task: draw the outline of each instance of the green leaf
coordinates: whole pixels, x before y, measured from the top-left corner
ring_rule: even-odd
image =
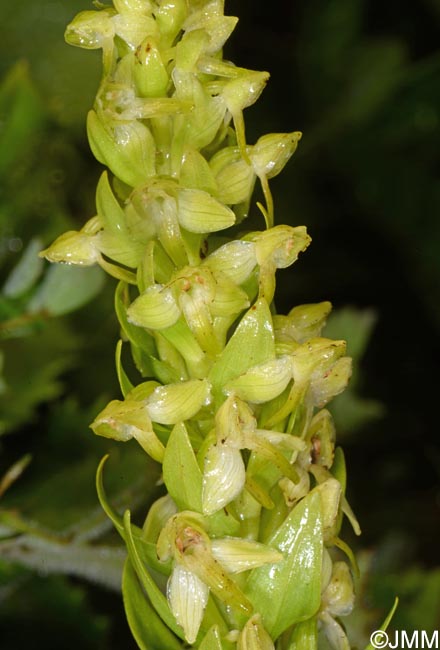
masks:
[[[96,193],[96,205],[98,214],[101,218],[105,227],[109,229],[112,233],[126,234],[126,227],[124,211],[115,197],[109,183],[108,174],[105,170],[102,174],[98,182]]]
[[[141,650],[181,650],[181,644],[163,622],[151,605],[143,591],[131,562],[127,558],[124,568],[122,580],[122,591],[125,610],[130,629],[138,645]]]
[[[246,594],[254,605],[255,610],[262,614],[264,626],[274,639],[292,625],[312,617],[319,609],[321,597],[321,569],[323,542],[322,538],[321,505],[320,495],[315,492],[308,495],[293,509],[285,521],[267,543],[284,554],[284,560],[273,565],[267,565],[252,571],[245,589]]]
[[[148,542],[144,539],[144,535],[142,529],[132,525],[131,530],[132,535],[138,544],[138,552],[143,562],[160,572],[168,574],[170,569],[168,564],[161,562],[157,559],[156,545]],[[100,462],[96,474],[96,488],[100,504],[108,518],[111,520],[115,528],[121,536],[124,541],[126,541],[126,535],[122,518],[116,514],[108,502],[103,483],[103,472],[104,466],[109,457],[108,453]]]
[[[2,293],[9,297],[17,297],[29,290],[38,279],[42,271],[44,264],[43,260],[37,255],[42,247],[42,243],[37,237],[31,240],[18,263],[12,270],[3,286]]]
[[[170,571],[170,567],[169,563],[160,562],[157,557],[156,544],[145,541],[142,529],[132,525],[131,528],[131,535],[134,539],[137,545],[137,552],[143,563],[161,573],[169,575]],[[110,455],[106,455],[102,459],[98,467],[96,475],[96,488],[101,506],[124,541],[127,543],[125,527],[121,517],[117,515],[111,507],[108,502],[103,483],[103,468]]]
[[[130,520],[130,512],[127,510],[124,515],[123,524],[129,556],[141,584],[151,601],[156,611],[164,622],[179,638],[184,639],[182,628],[176,622],[172,614],[165,596],[156,584],[139,555]]]
[[[98,246],[100,251],[113,260],[125,266],[132,268],[137,267],[144,253],[145,245],[145,240],[139,232],[137,237],[132,237],[128,228],[126,216],[123,209],[114,195],[110,185],[107,172],[103,172],[98,183],[96,194],[96,205],[98,214],[104,228],[99,234],[98,239],[99,241]]]
[[[40,98],[29,77],[28,64],[22,59],[26,56],[21,51],[20,56],[21,60],[12,67],[3,79],[0,88],[0,112],[2,117],[0,129],[0,175],[4,180],[13,171],[14,167],[18,167],[21,161],[33,154],[32,148],[35,144],[35,136],[42,127],[46,119],[44,108]],[[17,60],[18,56],[11,60]]]
[[[115,358],[117,374],[122,394],[125,398],[134,387],[130,381],[122,365],[122,358],[121,360],[122,352],[122,340],[120,339],[116,346]]]
[[[121,536],[124,538],[124,527],[121,518],[116,514],[108,503],[103,483],[103,472],[104,466],[109,457],[108,453],[101,460],[98,466],[96,474],[96,488],[100,504],[106,514],[112,522],[114,526]]]
[[[350,306],[334,311],[330,316],[325,328],[325,336],[329,338],[342,339],[347,340],[347,349],[351,357],[357,360],[361,359],[364,355],[375,325],[377,321],[377,313],[372,309],[355,309]]]
[[[202,474],[196,459],[185,425],[179,422],[173,429],[170,435],[166,448],[163,463],[163,478],[168,491],[170,495],[181,510],[189,510],[202,512],[201,496],[202,492]]]
[[[195,338],[185,320],[181,318],[172,326],[161,331],[161,335],[167,339],[176,349],[181,354],[185,361],[192,376],[203,379],[206,375],[206,368],[207,366],[205,354]]]
[[[74,354],[78,346],[72,331],[69,331],[61,321],[52,320],[33,337],[24,337],[15,341],[10,341],[10,346],[5,347],[5,379],[0,396],[0,435],[17,427],[31,418],[37,405],[43,402],[53,400],[58,397],[63,390],[63,385],[60,378],[63,372],[72,367]]]
[[[398,597],[396,597],[393,605],[390,611],[382,624],[378,629],[378,630],[383,631],[385,632],[389,625],[399,604],[399,600]],[[370,643],[366,646],[365,650],[374,650],[375,646],[374,646]]]
[[[340,482],[342,489],[343,494],[345,494],[346,487],[347,481],[347,476],[345,458],[344,453],[341,447],[337,447],[335,450],[334,460],[331,469],[331,474]]]
[[[217,188],[216,183],[210,167],[206,160],[196,149],[188,148],[184,154],[180,177],[180,185],[186,188],[192,188],[206,192],[210,194],[217,194]]]
[[[223,647],[219,631],[217,626],[213,626],[208,632],[205,636],[199,647],[199,650],[223,650]]]
[[[274,338],[271,314],[267,303],[264,299],[260,299],[253,305],[243,317],[233,335],[211,371],[209,378],[213,386],[214,391],[220,392],[227,382],[246,372],[249,368],[272,360],[275,356]]]
[[[55,316],[66,314],[84,305],[97,295],[103,287],[105,276],[101,269],[97,267],[76,267],[65,265],[53,265],[48,270],[40,286],[29,303],[28,307],[31,312],[46,311]]]

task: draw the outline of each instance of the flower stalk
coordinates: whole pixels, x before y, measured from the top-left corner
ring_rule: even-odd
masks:
[[[286,315],[277,314],[273,304],[277,270],[291,266],[311,242],[304,226],[274,225],[274,205],[268,181],[282,171],[302,139],[299,132],[262,135],[255,144],[247,143],[243,113],[262,93],[270,75],[235,66],[222,58],[222,49],[238,19],[224,15],[223,0],[113,0],[113,6],[80,13],[65,30],[68,43],[88,49],[103,49],[103,79],[86,123],[90,146],[97,160],[106,167],[96,189],[96,213],[81,230],[63,234],[41,254],[51,261],[83,266],[97,264],[118,280],[115,305],[121,329],[115,361],[122,395],[108,404],[91,425],[94,433],[123,442],[133,439],[162,467],[166,493],[152,506],[141,529],[132,524],[128,511],[122,520],[110,508],[102,486],[102,463],[97,476],[100,501],[127,545],[128,556],[123,581],[124,601],[131,630],[140,647],[153,650],[183,647],[232,650],[286,650],[318,648],[318,629],[322,629],[336,650],[350,647],[339,618],[352,610],[351,552],[339,536],[344,511],[360,532],[345,497],[346,475],[343,452],[335,446],[335,428],[326,404],[346,387],[352,363],[345,353],[345,343],[320,336],[332,305],[326,302],[295,307]],[[259,204],[263,228],[249,233],[245,225],[256,180],[261,184],[265,205]],[[138,375],[136,381],[128,377],[121,363],[123,346],[130,347]],[[335,548],[347,550],[345,561]]]

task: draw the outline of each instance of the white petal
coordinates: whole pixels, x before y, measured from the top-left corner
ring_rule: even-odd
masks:
[[[213,539],[211,547],[212,553],[216,560],[230,573],[238,573],[255,568],[267,563],[274,563],[280,561],[283,557],[281,553],[270,547],[260,543],[245,539],[229,537],[231,538]]]
[[[346,635],[341,625],[326,612],[321,612],[320,617],[321,621],[324,625],[324,631],[330,645],[333,650],[350,650],[350,645]]]
[[[203,485],[202,502],[204,514],[208,515],[216,512],[237,497],[243,488],[245,481],[245,468],[240,451],[231,447],[222,445],[213,445],[208,451],[205,460],[205,468],[203,480]]]
[[[183,628],[186,640],[190,643],[194,643],[196,639],[204,613],[205,608],[209,597],[209,589],[197,576],[180,565],[176,565],[174,568],[167,585],[167,595],[169,604],[172,612],[178,624]]]

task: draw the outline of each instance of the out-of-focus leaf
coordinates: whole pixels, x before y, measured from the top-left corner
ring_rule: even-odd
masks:
[[[105,278],[104,272],[98,267],[80,268],[63,265],[52,265],[48,270],[40,287],[29,303],[29,309],[34,312],[41,311],[46,311],[54,316],[65,314],[80,307],[92,299],[102,289]]]
[[[330,409],[341,433],[354,432],[368,423],[383,417],[386,411],[386,406],[374,399],[365,399],[357,395],[354,389],[350,389],[350,382],[344,394],[336,396],[331,404]]]
[[[34,368],[31,377],[23,375],[14,381],[7,381],[7,388],[0,397],[0,435],[11,430],[31,418],[35,407],[40,403],[57,397],[62,392],[62,385],[59,379],[60,374],[70,365],[70,359],[61,357],[38,368]],[[19,390],[20,400],[14,399],[15,390]]]
[[[374,327],[375,327],[378,317],[374,310],[370,309],[356,309],[349,307],[345,307],[331,312],[325,327],[324,335],[329,338],[339,338],[347,341],[347,351],[353,359],[357,360],[361,359],[365,352]]]
[[[44,264],[43,260],[37,256],[42,247],[42,243],[38,238],[34,238],[28,245],[23,254],[18,264],[13,269],[7,278],[2,290],[5,295],[9,297],[17,297],[24,293],[32,287],[39,277],[42,271]]]
[[[352,65],[352,78],[348,93],[343,98],[343,105],[338,109],[345,120],[355,123],[361,123],[370,118],[379,110],[392,95],[402,80],[403,66],[405,59],[405,53],[404,49],[399,41],[391,39],[387,41],[371,43],[358,49]]]
[[[95,475],[97,454],[102,453],[102,444],[85,428],[77,430],[74,423],[74,431],[66,431],[62,424],[54,433],[63,436],[56,453],[46,444],[46,454],[52,465],[49,471],[40,456],[35,458],[31,468],[2,498],[2,507],[10,512],[16,512],[26,521],[38,522],[35,526],[39,531],[50,530],[59,535],[65,534],[79,542],[96,539],[111,529],[111,523],[97,502],[93,481]],[[107,481],[111,500],[118,509],[124,509],[129,505],[136,507],[144,503],[149,498],[155,484],[150,480],[158,475],[158,471],[137,445],[126,444],[123,448],[111,442],[105,449],[111,451],[118,465],[118,472],[108,472]],[[70,461],[68,466],[60,462],[59,455],[63,450],[69,454]],[[37,472],[38,481],[31,472]],[[75,447],[80,449],[82,453],[75,452]],[[59,410],[57,415],[62,416],[63,411]]]
[[[28,151],[29,147],[33,144],[32,139],[35,134],[42,125],[45,119],[43,108],[36,91],[29,78],[27,64],[19,61],[10,71],[0,86],[0,176],[6,173],[17,160]]]
[[[332,339],[338,337],[347,341],[347,352],[354,360],[358,362],[363,358],[377,320],[377,314],[371,309],[356,309],[349,306],[335,311],[330,316],[325,328],[325,335]],[[359,383],[362,378],[358,363],[354,363],[354,371],[346,390],[335,398],[332,403],[330,409],[339,429],[342,433],[353,432],[370,421],[382,417],[385,412],[385,406],[376,400],[364,398],[359,394]]]

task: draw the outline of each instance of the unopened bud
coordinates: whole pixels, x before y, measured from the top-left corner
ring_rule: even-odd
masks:
[[[135,54],[134,77],[140,96],[145,97],[158,97],[163,96],[166,92],[169,81],[169,76],[159,51],[154,41],[151,37],[147,37],[138,47]]]
[[[112,10],[108,11],[83,11],[78,14],[67,27],[65,34],[65,38],[68,44],[87,49],[99,49],[105,47],[107,43],[113,39],[115,32],[112,20]]]
[[[251,150],[249,156],[255,172],[259,177],[264,176],[269,179],[279,174],[295,151],[302,135],[299,131],[294,133],[269,134],[262,136]]]
[[[274,320],[275,335],[277,340],[286,342],[292,340],[299,343],[303,343],[309,339],[320,336],[322,330],[325,324],[332,307],[330,302],[326,301],[319,303],[301,305],[293,308],[287,316],[279,315],[275,315]]]
[[[44,257],[51,262],[71,264],[82,266],[90,266],[95,264],[100,258],[100,254],[97,245],[97,236],[88,234],[81,231],[68,231],[60,236],[46,249],[40,252],[40,257]]]
[[[273,264],[277,268],[286,268],[296,261],[300,252],[302,252],[309,246],[311,239],[304,226],[293,227],[285,225],[280,225],[259,233],[253,233],[248,237],[256,244],[256,254],[258,263],[263,266],[269,263]]]

